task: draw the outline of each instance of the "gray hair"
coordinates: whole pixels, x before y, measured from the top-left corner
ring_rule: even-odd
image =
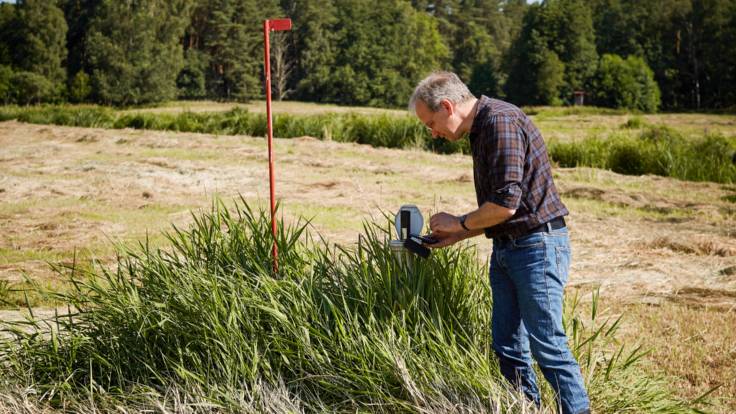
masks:
[[[426,104],[431,111],[436,112],[441,108],[441,101],[446,99],[456,104],[462,103],[474,97],[468,88],[455,73],[444,71],[436,71],[429,75],[418,84],[411,97],[409,103],[409,111],[416,112],[416,103],[419,99]]]

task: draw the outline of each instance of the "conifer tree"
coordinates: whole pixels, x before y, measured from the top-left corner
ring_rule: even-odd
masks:
[[[190,5],[190,0],[101,0],[90,23],[85,43],[86,65],[90,70],[94,97],[104,104],[127,105],[161,101],[174,98],[176,94],[176,79],[183,63],[180,41],[187,23]]]
[[[297,98],[320,102],[326,100],[324,79],[329,77],[336,58],[336,47],[337,35],[334,31],[337,22],[336,13],[336,8],[332,0],[292,0],[285,8],[294,21],[292,41],[293,59],[295,60],[294,79],[291,84],[296,90]]]
[[[33,95],[39,99],[60,95],[64,88],[66,79],[65,62],[67,55],[66,40],[67,26],[63,13],[53,1],[41,0],[22,0],[17,3],[16,10],[15,44],[13,46],[13,65],[20,71],[24,71],[39,75],[50,82],[50,89],[45,83],[41,89],[45,92]],[[28,76],[23,78],[24,83],[28,83],[37,78]]]
[[[191,15],[191,24],[187,29],[184,39],[184,46],[187,56],[186,72],[180,75],[180,87],[186,78],[187,85],[204,75],[207,95],[216,99],[233,100],[245,100],[263,95],[263,43],[262,24],[265,19],[282,17],[283,12],[277,2],[265,0],[200,0]]]
[[[62,8],[68,27],[67,37],[66,41],[68,53],[67,66],[66,64],[67,75],[70,88],[75,79],[88,77],[89,69],[85,67],[86,61],[86,37],[89,29],[90,21],[94,15],[100,0],[60,0],[60,7]]]
[[[445,66],[449,56],[449,51],[439,34],[436,22],[424,12],[418,12],[402,0],[381,0],[376,3],[369,3],[358,0],[341,1],[336,15],[337,21],[334,27],[336,35],[334,66],[329,76],[317,81],[326,100],[340,103],[365,105],[404,106],[416,82],[433,69]]]
[[[521,34],[511,49],[515,52],[512,60],[506,91],[510,98],[521,104],[541,104],[570,103],[573,98],[573,91],[585,88],[595,72],[598,60],[590,10],[582,0],[551,0],[530,7],[525,17]],[[561,83],[558,75],[564,69]],[[556,97],[550,94],[557,90]]]
[[[13,60],[12,53],[12,46],[15,42],[14,35],[16,31],[15,24],[16,26],[15,5],[10,3],[0,3],[0,65],[10,66]]]

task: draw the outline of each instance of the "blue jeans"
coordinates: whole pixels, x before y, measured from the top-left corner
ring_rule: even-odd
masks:
[[[589,411],[589,401],[579,366],[569,349],[562,321],[563,290],[567,281],[571,254],[567,229],[561,229],[529,234],[516,239],[494,238],[490,269],[490,280],[493,301],[492,322],[493,349],[498,357],[501,373],[515,386],[521,389],[525,395],[539,405],[540,399],[536,376],[531,364],[533,355],[545,377],[557,394],[560,411],[564,414],[575,414]]]

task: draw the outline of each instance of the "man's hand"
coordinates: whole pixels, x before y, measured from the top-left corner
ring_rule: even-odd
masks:
[[[451,233],[439,231],[433,231],[429,236],[439,241],[437,243],[427,244],[423,245],[430,248],[441,248],[449,246],[458,242],[464,239],[462,230],[461,232]]]
[[[453,215],[444,212],[440,212],[431,216],[430,221],[430,228],[432,232],[455,233],[463,232],[463,229],[460,223],[460,219]]]

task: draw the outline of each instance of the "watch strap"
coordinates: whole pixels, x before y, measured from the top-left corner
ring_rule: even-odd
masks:
[[[467,231],[471,231],[470,230],[466,225],[465,222],[467,218],[467,214],[463,214],[465,215],[460,216],[459,220],[461,227]]]

